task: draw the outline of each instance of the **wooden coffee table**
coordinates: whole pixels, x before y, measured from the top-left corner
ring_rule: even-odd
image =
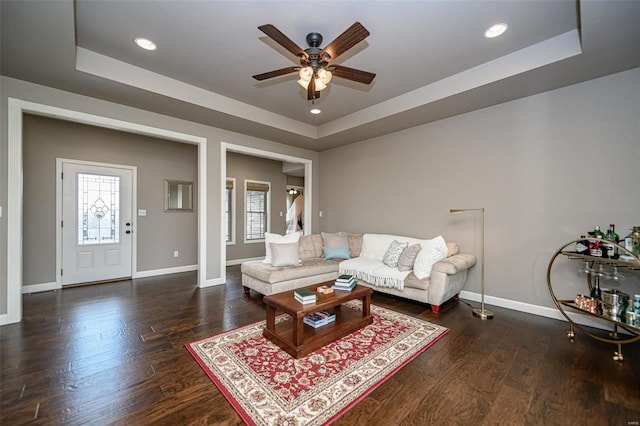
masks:
[[[333,281],[305,287],[317,295],[316,303],[303,305],[295,299],[293,290],[281,293],[265,296],[263,300],[266,305],[266,327],[263,331],[263,335],[296,358],[301,358],[316,350],[373,322],[370,309],[372,289],[358,285],[351,291],[334,290],[333,294],[326,295],[317,292],[316,288],[322,285],[332,286]],[[323,310],[333,310],[336,315],[335,322],[316,328],[303,324],[303,316]],[[354,299],[362,299],[362,314],[349,308],[342,309],[341,304]],[[277,311],[285,313],[291,316],[294,321],[286,321],[277,325],[275,319]]]

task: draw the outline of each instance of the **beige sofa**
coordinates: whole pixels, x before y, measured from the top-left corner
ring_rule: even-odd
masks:
[[[319,234],[300,236],[298,244],[299,265],[293,266],[275,267],[260,260],[244,262],[241,266],[242,282],[246,294],[253,290],[264,295],[269,295],[318,283],[335,280],[340,273],[350,273],[356,275],[359,284],[368,286],[377,291],[429,304],[434,312],[438,312],[440,305],[459,293],[464,286],[469,268],[477,262],[474,255],[460,253],[457,243],[446,242],[446,258],[434,263],[429,277],[419,279],[412,270],[396,286],[384,286],[379,282],[373,283],[366,281],[380,281],[372,279],[372,270],[360,273],[358,264],[366,263],[373,266],[381,274],[395,272],[383,265],[379,255],[374,248],[374,244],[380,247],[392,240],[412,244],[427,241],[408,237],[380,234],[347,234],[350,260],[338,259],[324,259],[323,254],[323,237]],[[362,253],[371,257],[363,258]]]

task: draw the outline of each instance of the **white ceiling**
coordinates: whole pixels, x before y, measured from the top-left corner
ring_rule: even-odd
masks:
[[[2,37],[1,70],[3,75],[301,147],[319,151],[586,80],[640,66],[640,1],[509,0],[505,1],[245,1],[135,1],[93,0],[21,1],[1,0]],[[378,74],[370,86],[335,78],[316,104],[324,113],[311,116],[305,90],[296,84],[296,73],[260,82],[253,79],[253,75],[298,64],[296,58],[257,29],[259,25],[272,24],[304,49],[308,32],[320,32],[324,38],[323,47],[358,20],[372,35],[338,58],[336,63]],[[483,31],[496,22],[509,23],[509,31],[497,39],[484,39]],[[140,35],[152,39],[159,47],[154,53],[139,49],[132,41]]]

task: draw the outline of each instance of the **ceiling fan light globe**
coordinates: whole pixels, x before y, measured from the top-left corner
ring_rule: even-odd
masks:
[[[311,79],[313,75],[313,68],[309,66],[300,69],[299,74],[300,79],[309,82]]]
[[[317,74],[320,81],[326,85],[327,84],[331,81],[332,77],[332,73],[328,70],[324,69],[320,69]]]
[[[315,87],[316,91],[320,91],[324,90],[327,86],[320,78],[315,78]]]
[[[300,79],[296,82],[306,90],[307,89],[309,85],[311,80],[310,79],[308,80]]]

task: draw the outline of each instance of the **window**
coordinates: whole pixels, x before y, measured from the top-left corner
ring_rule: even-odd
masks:
[[[225,208],[226,232],[225,230],[226,243],[231,244],[235,244],[235,223],[234,219],[235,215],[235,178],[227,178],[226,183]]]
[[[245,242],[252,242],[263,241],[265,237],[264,234],[269,231],[269,227],[268,220],[270,204],[270,199],[269,195],[270,183],[266,182],[251,181],[245,180]]]

